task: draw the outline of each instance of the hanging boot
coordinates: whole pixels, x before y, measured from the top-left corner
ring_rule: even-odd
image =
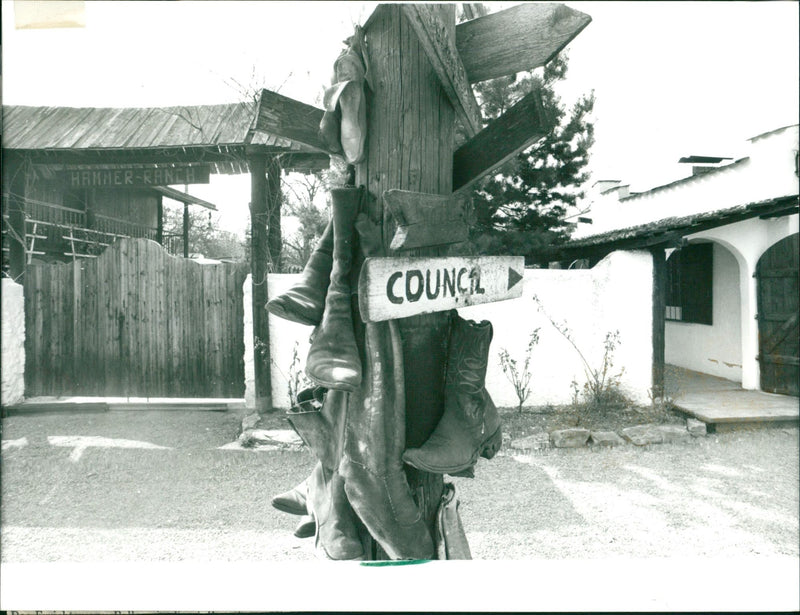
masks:
[[[353,259],[354,223],[362,195],[362,188],[337,188],[332,191],[333,229],[333,262],[322,320],[312,342],[306,361],[306,374],[318,386],[352,392],[361,384],[361,367],[354,335],[349,277]]]
[[[404,472],[401,457],[405,444],[405,388],[402,349],[397,323],[393,321],[365,324],[365,374],[363,386],[356,392],[349,395],[344,434],[344,449],[339,471],[344,479],[347,496],[353,508],[372,536],[392,559],[432,559],[434,554],[433,542],[420,510],[414,500]]]
[[[294,536],[298,538],[308,538],[314,536],[316,532],[316,523],[313,515],[304,515],[294,531]]]
[[[302,324],[314,326],[318,325],[322,318],[325,298],[330,280],[330,275],[332,266],[333,236],[333,225],[329,222],[306,265],[298,282],[287,291],[269,301],[265,307],[268,311],[278,317]]]
[[[307,515],[307,480],[305,480],[286,492],[274,497],[271,502],[273,507],[282,512],[294,515]]]
[[[309,478],[309,506],[316,521],[315,547],[329,559],[338,560],[347,560],[362,559],[365,554],[364,549],[358,534],[357,520],[345,493],[343,478],[336,472],[325,468],[319,462]]]
[[[326,468],[333,469],[336,463],[335,452],[335,443],[331,425],[323,416],[321,411],[326,389],[319,387],[304,389],[298,395],[298,404],[287,412],[287,418],[293,428],[303,441]]]
[[[495,406],[485,388],[485,378],[488,360],[489,347],[492,337],[492,325],[487,321],[477,322],[465,320],[455,313],[451,329],[445,387],[445,407],[443,416],[429,439],[419,448],[406,450],[402,457],[405,462],[419,469],[433,473],[446,473],[450,474],[462,472],[475,464],[479,455],[488,459],[494,456],[502,443],[501,422]]]

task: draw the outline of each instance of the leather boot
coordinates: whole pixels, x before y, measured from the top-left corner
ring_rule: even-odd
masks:
[[[268,311],[278,317],[305,325],[317,326],[322,318],[325,299],[330,280],[332,266],[333,236],[333,224],[329,222],[305,267],[298,282],[287,291],[269,301],[265,307]]]
[[[282,512],[294,515],[307,515],[307,480],[305,480],[288,491],[274,497],[271,502],[273,507]]]
[[[363,384],[358,391],[349,395],[344,431],[344,448],[339,470],[345,482],[345,491],[353,508],[371,535],[392,559],[432,559],[434,555],[433,541],[421,513],[412,496],[403,468],[401,457],[405,444],[405,389],[402,348],[397,323],[393,321],[365,324],[365,375]]]
[[[345,493],[343,478],[336,472],[325,468],[319,462],[309,478],[309,503],[316,522],[315,547],[329,559],[338,560],[347,560],[362,559],[365,555],[363,546],[358,534],[357,520]]]
[[[304,515],[294,531],[294,536],[298,538],[308,538],[316,534],[316,523],[313,515]]]
[[[333,262],[322,320],[312,342],[306,361],[306,374],[317,386],[351,392],[361,384],[361,367],[354,335],[351,302],[351,290],[349,279],[353,258],[354,223],[363,191],[357,188],[337,188],[332,191],[333,229]]]
[[[333,469],[336,463],[335,452],[335,443],[332,427],[324,417],[321,410],[326,389],[319,387],[304,389],[298,395],[298,404],[287,412],[287,418],[293,428],[303,441],[326,468]]]
[[[441,419],[431,436],[420,448],[406,450],[402,457],[405,462],[421,470],[433,473],[457,473],[466,470],[475,464],[479,455],[489,459],[494,456],[502,443],[501,422],[495,406],[485,388],[485,378],[488,361],[489,346],[493,335],[491,323],[487,321],[477,322],[465,320],[455,313],[451,330],[445,386],[445,408]]]

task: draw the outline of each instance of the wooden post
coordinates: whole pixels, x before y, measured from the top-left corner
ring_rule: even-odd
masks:
[[[183,214],[183,254],[184,258],[188,258],[189,254],[189,216],[188,203],[184,203]]]
[[[666,283],[666,263],[665,252],[663,248],[656,247],[651,249],[653,260],[652,322],[653,353],[652,374],[652,387],[654,399],[661,396],[664,392],[665,350],[665,317]]]
[[[157,221],[156,240],[159,244],[163,246],[163,195],[159,194],[157,196]]]
[[[265,309],[268,298],[269,253],[267,232],[268,216],[268,192],[266,172],[267,162],[265,155],[253,154],[248,157],[251,179],[251,255],[253,335],[254,351],[255,407],[258,412],[269,412],[272,408],[270,343],[268,315]]]
[[[395,232],[395,219],[384,210],[380,197],[385,190],[396,189],[435,194],[450,194],[452,190],[452,159],[454,139],[454,109],[442,88],[412,26],[406,18],[400,5],[379,5],[365,28],[374,91],[369,95],[367,145],[367,158],[357,169],[357,183],[366,185],[372,197],[371,214],[374,220],[382,220],[384,245],[388,254],[394,254],[389,245]],[[406,381],[406,447],[417,447],[425,443],[443,414],[445,362],[449,330],[449,316],[446,311],[400,319],[399,324],[403,344]],[[406,466],[410,485],[433,535],[434,519],[443,488],[443,475],[420,472]],[[446,35],[455,39],[455,5],[437,5],[436,10],[447,27]],[[439,256],[444,254],[445,247],[404,250],[403,256]]]
[[[9,273],[12,279],[21,283],[25,266],[26,247],[25,242],[25,208],[26,176],[24,162],[22,158],[11,153],[7,153],[4,157],[3,182],[4,190],[8,192],[7,203],[9,216],[7,240],[9,249]]]

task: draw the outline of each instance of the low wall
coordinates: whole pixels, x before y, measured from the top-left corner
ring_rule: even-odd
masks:
[[[25,328],[23,287],[10,279],[2,278],[2,353],[1,357],[2,365],[2,382],[0,396],[0,402],[4,406],[13,405],[23,400],[24,390],[25,344]]]
[[[540,341],[531,354],[532,392],[524,405],[532,406],[569,404],[572,400],[571,382],[575,380],[581,385],[586,381],[583,365],[577,351],[552,325],[533,300],[534,294],[538,297],[545,312],[557,322],[566,324],[576,345],[594,369],[602,364],[604,339],[608,332],[619,330],[620,343],[614,354],[613,375],[624,367],[622,382],[624,390],[635,403],[648,404],[652,379],[652,258],[648,252],[614,252],[590,270],[555,270],[531,269],[525,271],[523,296],[519,299],[460,309],[461,317],[476,320],[489,320],[494,326],[486,386],[498,407],[516,406],[518,401],[513,387],[503,374],[499,358],[500,349],[506,349],[520,365],[524,360],[524,351],[532,331],[539,327]],[[308,339],[313,328],[270,316],[273,398],[274,407],[285,408],[289,407],[288,380],[293,351],[297,348],[302,370],[309,347]],[[245,283],[245,312],[247,404],[253,407],[252,324],[248,325],[250,298],[250,278]],[[274,274],[269,276],[270,296],[276,296],[291,286],[298,278],[298,274]]]

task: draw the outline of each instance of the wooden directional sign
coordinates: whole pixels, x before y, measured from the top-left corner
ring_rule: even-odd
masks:
[[[414,248],[453,244],[466,241],[468,237],[468,228],[466,223],[464,210],[467,200],[467,196],[438,195],[399,190],[388,190],[383,193],[383,201],[397,223],[397,229],[390,245],[392,250],[405,250]]]
[[[440,16],[437,5],[415,4],[402,4],[402,11],[416,33],[421,45],[456,113],[469,136],[476,134],[482,125],[480,109],[470,85],[463,65],[454,41],[447,34],[447,29]]]
[[[359,304],[362,321],[375,322],[517,298],[521,296],[524,271],[524,256],[482,257],[423,257],[369,258],[364,262],[359,279]]]
[[[480,132],[457,149],[453,158],[453,191],[464,189],[496,169],[513,156],[522,151],[552,130],[553,120],[542,105],[541,96],[538,90],[533,90]]]
[[[324,113],[323,110],[276,93],[266,89],[262,89],[259,99],[258,107],[253,128],[280,137],[301,143],[322,151],[329,151],[319,133],[319,125]]]
[[[533,69],[546,64],[591,22],[590,16],[560,4],[552,3],[533,3],[529,2],[456,25],[456,45],[469,82],[473,83]]]

